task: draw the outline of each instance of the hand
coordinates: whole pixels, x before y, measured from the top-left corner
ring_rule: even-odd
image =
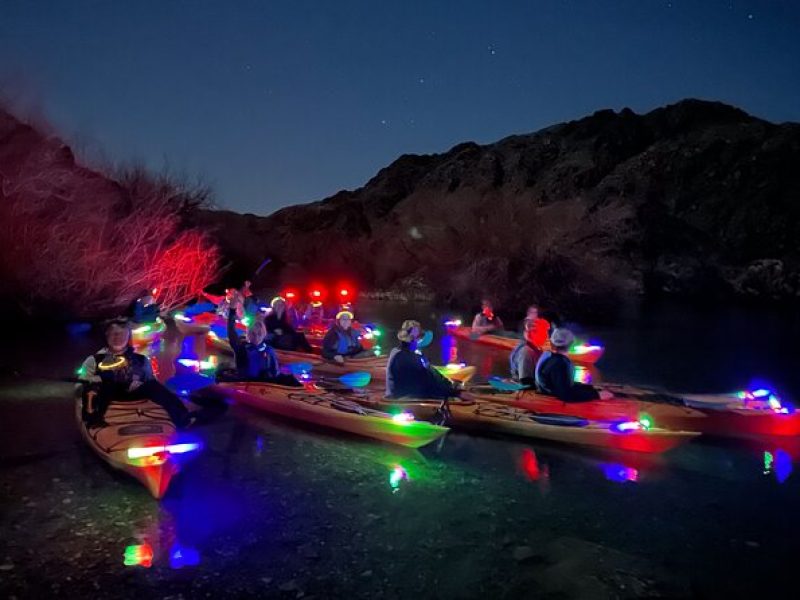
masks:
[[[94,400],[97,396],[97,392],[93,391],[89,391],[86,395],[87,407],[87,412],[90,413],[94,412],[93,409]]]
[[[343,356],[341,355],[335,355],[334,358],[335,362],[336,362],[339,364],[344,364],[345,361]]]
[[[599,393],[600,399],[607,400],[611,399],[614,397],[613,393],[607,390],[601,390]]]

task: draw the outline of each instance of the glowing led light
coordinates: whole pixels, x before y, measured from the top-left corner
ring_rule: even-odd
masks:
[[[82,378],[86,376],[87,372],[86,373],[86,369],[83,365],[77,369],[76,370],[76,374],[78,378]]]
[[[214,331],[209,331],[208,333],[208,337],[212,339],[219,339],[217,335]]]
[[[137,328],[133,329],[132,333],[135,334],[144,334],[150,332],[153,328],[149,325],[144,325]]]
[[[188,323],[188,322],[192,322],[192,318],[188,317],[182,313],[177,313],[174,315],[174,319],[177,320]]]
[[[639,473],[637,469],[614,463],[615,464],[606,464],[602,465],[605,476],[608,480],[621,483],[630,482],[637,482],[639,478]]]
[[[346,297],[349,295],[349,291],[346,289],[342,289],[341,291],[340,289],[340,294],[342,297]]]
[[[648,430],[652,428],[653,424],[653,419],[648,415],[644,414],[639,416],[639,422],[643,429]]]
[[[296,296],[295,292],[289,291],[288,291],[283,295],[288,299],[292,299],[296,297]]]
[[[573,346],[570,352],[574,354],[581,355],[602,350],[602,347],[597,345],[582,344],[578,344]]]
[[[201,446],[197,443],[192,442],[190,443],[182,443],[166,445],[143,447],[134,447],[128,448],[127,454],[129,459],[136,459],[150,457],[162,454],[182,454],[199,450]]]
[[[761,388],[751,392],[751,395],[755,398],[760,398],[768,396],[771,394],[770,390],[762,388]]]
[[[462,325],[462,321],[459,319],[449,319],[451,320],[446,320],[444,324],[447,327],[458,327]]]
[[[184,547],[176,544],[170,551],[170,567],[173,569],[179,569],[185,566],[197,566],[200,562],[200,558],[199,553],[196,549],[188,547]]]
[[[593,379],[590,371],[586,367],[579,365],[575,365],[573,379],[576,382],[586,384],[591,384]]]
[[[620,433],[627,433],[637,431],[648,430],[652,425],[651,421],[647,416],[646,418],[635,421],[627,421],[616,423],[611,426],[611,430]]]
[[[151,567],[153,558],[153,552],[152,548],[149,544],[145,543],[140,545],[132,545],[125,548],[123,561],[125,566],[142,566],[147,568]]]
[[[410,481],[407,471],[401,466],[397,465],[391,470],[389,477],[389,483],[393,491],[393,493],[398,491],[401,482],[405,480],[406,481]]]
[[[102,362],[97,366],[99,370],[114,370],[123,366],[128,363],[124,356],[117,356],[111,360],[107,360],[108,357]]]
[[[414,417],[411,413],[403,411],[392,416],[392,421],[397,424],[406,425],[414,421]]]

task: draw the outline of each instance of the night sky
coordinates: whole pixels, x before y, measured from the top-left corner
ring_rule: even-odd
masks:
[[[7,103],[24,116],[42,114],[91,161],[136,162],[202,179],[213,186],[220,206],[264,215],[284,205],[321,199],[339,190],[357,188],[401,154],[442,152],[462,141],[492,142],[511,134],[528,132],[605,108],[631,107],[639,113],[689,96],[725,101],[771,121],[800,120],[800,2],[763,0],[477,1],[442,2],[388,1],[181,2],[167,1],[0,1],[0,80]]]

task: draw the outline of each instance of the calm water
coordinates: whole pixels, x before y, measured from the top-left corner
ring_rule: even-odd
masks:
[[[69,385],[42,378],[68,375],[85,355],[100,347],[94,335],[54,332],[41,345],[22,340],[3,347],[0,389],[0,590],[3,596],[42,597],[46,594],[101,597],[345,597],[430,598],[534,597],[557,598],[677,597],[787,597],[800,544],[800,480],[792,448],[770,443],[734,445],[715,442],[691,443],[660,458],[599,454],[561,446],[451,434],[439,445],[411,451],[288,424],[236,407],[218,423],[197,430],[207,447],[175,480],[167,497],[159,504],[134,480],[111,472],[84,446],[75,427]],[[664,305],[631,312],[618,326],[582,332],[608,345],[596,377],[693,391],[728,390],[744,387],[752,380],[767,380],[787,397],[799,397],[800,381],[793,344],[800,333],[799,319],[792,313],[738,310],[715,312]],[[458,359],[478,365],[483,374],[505,372],[507,354],[439,334],[428,355],[439,361]],[[388,331],[404,318],[418,318],[431,327],[446,316],[425,305],[362,305],[359,317],[383,323]],[[202,341],[170,336],[156,349],[164,374],[177,354],[205,353]],[[147,544],[154,550],[153,566],[123,566],[125,548]]]

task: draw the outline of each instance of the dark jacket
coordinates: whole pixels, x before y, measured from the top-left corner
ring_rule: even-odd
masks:
[[[346,330],[341,327],[335,323],[328,331],[323,339],[322,352],[322,356],[327,359],[333,359],[337,354],[346,357],[355,355],[363,351],[364,349],[360,342],[358,333],[352,327]]]
[[[540,392],[555,396],[565,402],[578,402],[599,399],[599,394],[592,386],[574,382],[574,368],[570,359],[563,354],[544,352],[537,363],[535,375],[536,385]]]
[[[256,381],[263,381],[277,378],[280,372],[278,360],[272,348],[265,342],[255,345],[240,338],[236,329],[236,312],[230,310],[227,325],[229,342],[234,354],[238,376],[243,380]]]
[[[264,323],[268,333],[273,334],[278,329],[282,329],[282,334],[292,333],[296,332],[293,325],[288,317],[288,313],[285,309],[283,315],[279,318],[274,312],[270,312],[264,319]]]
[[[387,363],[386,384],[386,396],[394,398],[410,397],[419,398],[430,398],[441,399],[458,396],[458,391],[453,384],[429,365],[424,357],[412,350],[408,343],[403,342],[392,350]]]
[[[155,379],[149,359],[144,355],[136,353],[132,347],[128,347],[119,357],[124,359],[126,363],[118,368],[103,369],[101,363],[112,354],[108,348],[104,348],[86,359],[79,370],[78,379],[87,385],[87,389],[96,391],[104,384],[113,384],[122,387],[127,387],[134,382],[142,383]]]

